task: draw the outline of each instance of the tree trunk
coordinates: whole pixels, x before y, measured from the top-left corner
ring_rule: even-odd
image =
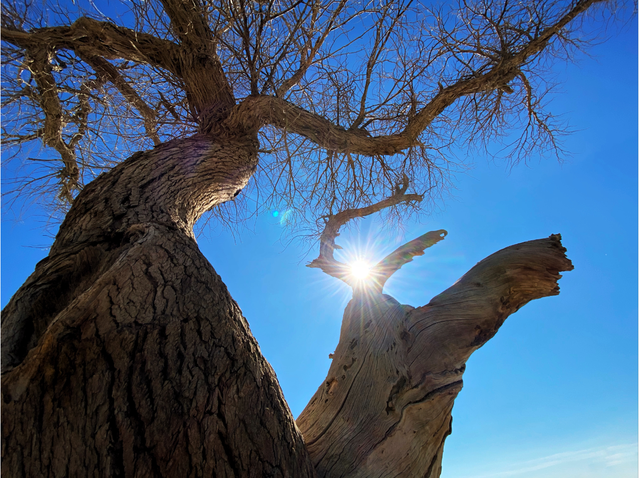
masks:
[[[256,141],[250,138],[222,146],[200,136],[172,142],[136,155],[97,179],[82,192],[61,227],[51,251],[2,312],[2,328],[2,474],[8,477],[90,476],[165,477],[217,476],[222,477],[309,477],[316,475],[271,366],[263,358],[247,323],[218,275],[200,252],[192,233],[192,225],[204,210],[231,197],[245,185],[256,166]]]
[[[448,290],[420,309],[401,305],[376,289],[358,288],[346,310],[340,340],[329,375],[298,420],[306,445],[286,404],[273,371],[263,357],[246,321],[217,274],[199,251],[191,229],[204,210],[233,198],[246,184],[257,164],[257,142],[253,136],[220,143],[198,134],[191,138],[173,141],[135,155],[89,184],[76,200],[61,227],[50,252],[7,305],[2,315],[2,474],[9,477],[102,476],[153,477],[211,476],[224,477],[387,477],[439,476],[444,439],[451,432],[451,410],[468,356],[494,335],[507,316],[530,300],[557,293],[558,272],[572,268],[557,236],[504,249],[481,262]]]
[[[453,286],[433,299],[427,306],[416,308],[402,304],[372,287],[357,288],[345,311],[340,339],[327,377],[296,422],[303,434],[319,478],[327,477],[372,478],[411,477],[437,478],[440,474],[444,440],[451,432],[451,413],[454,401],[462,386],[462,377],[468,357],[494,335],[508,316],[533,299],[558,294],[559,272],[574,268],[564,254],[559,235],[511,246],[490,256],[475,266]]]

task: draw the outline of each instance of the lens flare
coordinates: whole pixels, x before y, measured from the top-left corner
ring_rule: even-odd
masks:
[[[365,279],[369,276],[370,272],[370,266],[363,261],[355,261],[350,264],[351,270],[351,274],[357,279],[361,280]]]

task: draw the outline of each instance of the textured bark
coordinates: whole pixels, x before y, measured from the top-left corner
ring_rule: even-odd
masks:
[[[402,305],[375,287],[358,286],[345,312],[340,340],[329,375],[298,420],[299,431],[282,396],[275,374],[263,357],[243,315],[214,270],[199,251],[192,232],[193,224],[206,209],[233,198],[246,184],[256,167],[257,143],[251,136],[219,144],[202,134],[183,140],[176,140],[135,155],[87,186],[76,200],[46,258],[8,304],[2,315],[2,472],[9,477],[48,476],[130,476],[339,477],[439,476],[444,440],[451,431],[451,411],[468,356],[494,335],[507,316],[530,300],[558,293],[559,271],[572,269],[557,236],[510,247],[483,260],[457,283],[421,309]],[[415,253],[412,243],[396,251],[406,263]],[[441,239],[441,230],[431,242],[419,237],[420,250]]]
[[[2,472],[11,477],[52,476],[136,476],[333,477],[439,476],[444,440],[451,430],[451,411],[468,356],[494,335],[507,316],[530,300],[558,293],[558,272],[572,268],[557,236],[510,247],[483,260],[455,285],[420,309],[401,305],[376,287],[357,286],[345,313],[340,340],[329,375],[298,420],[299,431],[282,396],[275,374],[262,356],[247,323],[219,277],[200,252],[192,233],[193,224],[206,209],[233,198],[246,184],[256,168],[257,142],[253,136],[217,143],[203,134],[191,138],[165,143],[148,152],[138,153],[88,185],[74,202],[47,257],[7,305],[2,315]],[[442,230],[418,239],[419,251],[442,239]],[[395,252],[404,263],[416,254],[414,241]]]
[[[339,343],[326,379],[297,421],[319,477],[360,477],[364,478],[419,477],[435,478],[440,475],[444,440],[451,432],[451,412],[455,398],[462,387],[462,377],[468,357],[495,334],[507,317],[532,299],[559,294],[559,272],[573,269],[565,254],[558,234],[546,239],[528,242],[503,249],[477,264],[453,286],[433,299],[428,305],[414,309],[378,292],[376,287],[363,287],[354,291],[354,296],[345,311]]]
[[[191,227],[203,210],[230,198],[245,185],[255,167],[257,146],[253,138],[219,145],[204,137],[174,141],[134,156],[90,184],[79,196],[63,224],[50,253],[8,304],[2,315],[2,474],[7,477],[100,476],[128,476],[311,477],[315,475],[301,437],[283,397],[273,370],[264,359],[243,315],[217,274],[198,249]]]

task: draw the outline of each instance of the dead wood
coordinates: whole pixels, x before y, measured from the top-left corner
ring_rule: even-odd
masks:
[[[326,379],[297,420],[319,477],[381,478],[401,476],[422,476],[433,478],[439,477],[444,441],[451,432],[451,411],[456,397],[462,388],[462,377],[468,357],[495,334],[508,316],[531,300],[559,294],[560,272],[574,269],[560,242],[560,234],[548,238],[510,246],[481,261],[452,286],[422,307],[414,308],[400,303],[375,289],[359,288],[345,310],[339,343]]]

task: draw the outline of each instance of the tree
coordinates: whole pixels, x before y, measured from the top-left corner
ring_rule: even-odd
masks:
[[[345,316],[342,338],[328,376],[296,426],[269,365],[263,359],[235,302],[198,249],[191,229],[205,211],[258,198],[262,204],[286,200],[302,219],[320,216],[321,252],[314,265],[342,277],[332,253],[339,228],[350,219],[401,205],[419,206],[445,183],[449,142],[486,143],[519,119],[524,132],[511,151],[516,160],[535,146],[556,148],[557,125],[541,109],[545,88],[538,76],[550,56],[568,58],[579,43],[571,30],[580,16],[598,2],[557,3],[463,2],[456,13],[402,4],[231,2],[220,5],[170,0],[131,6],[131,28],[54,10],[47,26],[35,7],[9,6],[4,16],[6,111],[11,114],[4,137],[16,146],[35,139],[58,152],[63,165],[39,183],[57,179],[58,200],[71,205],[49,254],[2,313],[3,470],[10,476],[85,474],[171,476],[179,473],[240,476],[372,476],[371,466],[383,463],[379,476],[396,476],[401,470],[389,456],[401,457],[407,473],[437,476],[449,414],[466,358],[492,336],[507,316],[533,298],[557,293],[558,271],[570,269],[557,236],[509,248],[485,260],[453,287],[424,308],[410,310],[382,294],[383,279],[442,235],[431,232],[382,261],[374,287],[357,286]],[[375,329],[354,343],[355,326],[374,314],[388,318],[394,327]],[[446,321],[461,296],[474,303],[468,322]],[[132,149],[156,145],[117,164],[111,150],[122,141]],[[409,355],[436,343],[430,362],[419,363]],[[368,387],[377,392],[359,409],[344,405],[360,401]],[[240,194],[255,176],[256,190]],[[421,438],[410,436],[420,424]],[[422,194],[406,194],[409,185]],[[357,418],[358,427],[344,429]]]

